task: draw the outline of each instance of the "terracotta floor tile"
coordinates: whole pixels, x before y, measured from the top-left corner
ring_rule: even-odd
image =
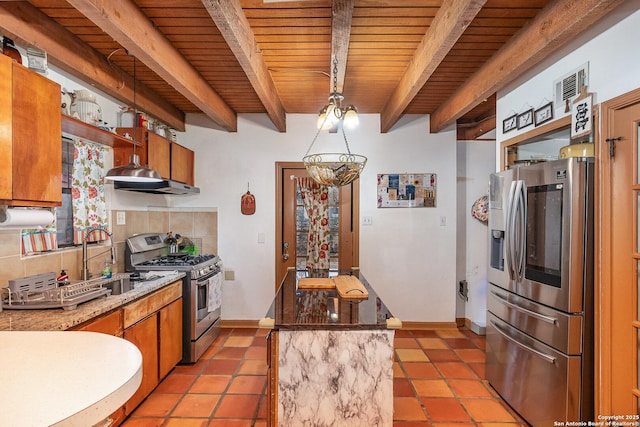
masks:
[[[256,336],[259,330],[258,328],[235,328],[231,330],[231,335],[236,336]]]
[[[233,377],[230,375],[201,375],[197,379],[192,386],[189,391],[191,393],[200,393],[217,394],[221,394],[225,392],[230,382]]]
[[[435,330],[413,330],[411,332],[414,337],[428,337],[433,338],[438,336]]]
[[[399,378],[404,378],[405,376],[405,374],[402,369],[402,365],[399,364],[401,363],[395,362],[393,364],[393,374],[394,378],[398,377]]]
[[[189,374],[189,375],[172,372],[161,382],[155,390],[156,392],[165,393],[185,393],[193,383],[197,377],[197,375]]]
[[[394,400],[394,420],[400,420],[407,421],[416,420],[418,421],[427,420],[426,416],[418,400],[414,398],[404,397],[396,397]]]
[[[229,336],[224,343],[224,347],[247,347],[251,346],[254,340],[254,336]]]
[[[238,369],[238,374],[247,375],[266,375],[267,371],[266,359],[264,360],[245,360],[241,365],[239,371]]]
[[[232,359],[227,360],[223,359],[218,360],[214,359],[210,361],[208,366],[203,370],[203,374],[224,374],[231,375],[235,373],[238,368],[240,364],[240,360]]]
[[[445,340],[438,338],[418,338],[417,340],[421,347],[425,349],[448,349],[448,347],[445,341]]]
[[[393,397],[415,397],[415,393],[413,388],[410,382],[405,378],[394,378],[393,383]]]
[[[171,414],[172,417],[210,417],[214,409],[220,398],[220,395],[214,394],[186,394],[181,401],[180,401]]]
[[[403,363],[402,365],[409,378],[440,378],[441,376],[432,363]]]
[[[410,349],[415,349],[420,348],[415,338],[395,338],[394,341],[394,348],[399,349],[399,348]]]
[[[265,392],[266,382],[266,375],[239,375],[234,377],[226,393],[233,394],[261,394]]]
[[[515,423],[494,423],[490,422],[488,423],[478,423],[477,426],[482,427],[530,427],[528,423],[523,422]]]
[[[209,420],[205,418],[169,418],[166,424],[163,425],[163,427],[206,427]]]
[[[451,422],[467,422],[471,420],[462,406],[456,398],[421,398],[429,417],[434,424],[444,421]]]
[[[476,374],[479,378],[484,379],[486,378],[485,367],[485,363],[468,363],[468,365]]]
[[[418,396],[427,397],[454,397],[453,393],[445,380],[439,379],[423,380],[425,379],[413,379],[411,381],[415,389]]]
[[[478,349],[456,349],[455,352],[462,360],[468,363],[485,363],[485,351]]]
[[[208,425],[208,427],[252,427],[252,420],[244,420],[222,419],[217,420],[213,419]]]
[[[433,427],[476,427],[476,423],[452,422],[438,422],[433,424]],[[517,427],[512,425],[511,427]]]
[[[148,416],[152,417],[157,416],[161,417],[169,414],[183,397],[183,395],[179,394],[159,393],[155,392],[150,395],[133,411],[136,416]]]
[[[461,399],[462,403],[474,420],[481,422],[515,422],[515,419],[499,401],[491,399]]]
[[[426,355],[422,350],[418,349],[396,349],[395,352],[397,356],[399,361],[404,362],[428,362],[429,360]]]
[[[254,427],[265,427],[267,426],[266,421],[256,421],[254,425]]]
[[[123,427],[160,427],[164,422],[166,418],[137,418],[134,416],[132,416],[127,419],[120,425]]]
[[[446,339],[444,340],[449,347],[456,349],[470,349],[468,348],[474,349],[478,347],[476,345],[471,339],[467,338],[449,338],[451,339]]]
[[[452,328],[450,329],[444,329],[438,330],[436,331],[437,335],[438,336],[442,338],[465,338],[466,336],[461,332],[457,329]]]
[[[262,395],[260,400],[258,408],[258,412],[257,417],[259,419],[266,419],[267,417],[267,402],[266,395]]]
[[[256,395],[224,395],[215,413],[215,418],[233,418],[250,419],[254,418],[256,414],[260,396]]]
[[[266,347],[251,346],[253,347],[248,348],[245,354],[245,359],[261,359],[266,360],[267,354]]]
[[[463,378],[472,379],[477,379],[476,375],[467,365],[463,363],[449,362],[443,362],[434,364],[443,377],[449,379],[459,379]]]
[[[424,421],[411,422],[413,421],[394,421],[393,423],[393,427],[430,427],[433,425],[428,422]]]
[[[436,362],[458,362],[462,359],[452,350],[446,349],[447,350],[441,349],[426,349],[425,352],[431,361]]]
[[[447,382],[454,392],[458,397],[485,397],[489,398],[493,396],[491,393],[485,386],[482,381],[478,380],[450,379]]]
[[[267,341],[265,337],[263,336],[256,336],[253,342],[252,346],[262,347],[266,347],[267,345]]]
[[[178,365],[173,369],[172,373],[189,374],[197,375],[201,373],[206,366],[210,363],[210,359],[202,359],[202,358],[195,363],[188,365]]]
[[[409,338],[413,337],[412,332],[408,330],[402,329],[400,329],[395,331],[395,337],[397,338],[401,337],[402,338]]]
[[[213,355],[213,359],[242,359],[247,351],[247,347],[223,347],[217,352]]]

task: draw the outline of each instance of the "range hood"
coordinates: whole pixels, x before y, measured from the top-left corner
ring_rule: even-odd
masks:
[[[182,195],[199,194],[200,190],[199,188],[182,183],[170,180],[164,180],[157,182],[138,182],[118,181],[114,181],[114,188],[120,190],[140,192],[145,193],[171,195]]]

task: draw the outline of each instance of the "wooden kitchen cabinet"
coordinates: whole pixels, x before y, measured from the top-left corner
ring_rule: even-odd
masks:
[[[71,330],[97,332],[119,337],[123,338],[123,313],[121,309],[108,313],[81,325],[70,329]]]
[[[194,185],[194,172],[195,152],[176,143],[171,143],[171,179],[183,183],[193,186]]]
[[[0,135],[0,156],[4,165],[0,170],[0,204],[15,206],[36,206],[51,207],[61,205],[62,195],[62,155],[60,105],[60,85],[13,61],[8,56],[0,55]]]
[[[158,363],[159,358],[158,337],[158,328],[157,315],[152,314],[124,331],[124,338],[136,345],[142,354],[142,364],[143,374],[142,381],[139,388],[134,394],[125,404],[125,413],[130,414],[144,399],[149,394],[150,394],[159,382]]]
[[[139,144],[136,148],[136,154],[140,155],[140,165],[146,165],[160,174],[162,178],[171,179],[170,152],[170,148],[171,142],[165,138],[140,126],[135,132],[136,140]],[[114,167],[127,165],[133,152],[133,146],[118,146],[114,148]],[[134,133],[133,128],[117,128],[116,133],[120,135],[128,134],[133,137]]]
[[[159,358],[159,377],[164,378],[182,358],[182,301],[180,298],[159,311],[159,345],[160,349]]]

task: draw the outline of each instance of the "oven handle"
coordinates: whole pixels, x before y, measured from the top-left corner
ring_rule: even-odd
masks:
[[[211,277],[213,277],[218,274],[221,274],[221,270],[216,270],[209,273],[208,274],[197,279],[195,279],[196,285],[200,286],[204,284],[204,282],[208,281]]]
[[[537,350],[518,341],[510,336],[499,327],[494,321],[490,320],[491,325],[494,327],[496,331],[506,339],[510,341],[524,349],[538,356],[547,362],[552,364],[556,364],[555,363],[556,358],[547,354]]]
[[[496,297],[501,300],[501,302],[510,307],[516,310],[524,313],[530,316],[551,324],[555,325],[558,321],[556,318],[544,315],[523,307],[511,302],[505,297],[492,290],[491,293]]]

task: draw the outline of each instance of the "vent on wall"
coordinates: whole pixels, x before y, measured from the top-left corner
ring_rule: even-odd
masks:
[[[554,81],[554,105],[558,108],[564,106],[567,100],[571,100],[579,95],[581,88],[588,85],[588,62],[566,75]]]

